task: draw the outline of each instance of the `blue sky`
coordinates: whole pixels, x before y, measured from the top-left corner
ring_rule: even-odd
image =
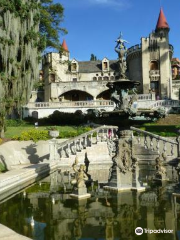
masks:
[[[71,58],[75,58],[80,61],[85,60],[89,60],[91,53],[95,54],[99,60],[104,58],[102,57],[107,57],[109,59],[116,59],[117,55],[114,50],[115,41],[122,30],[123,38],[130,42],[127,45],[128,48],[136,44],[139,44],[141,37],[147,37],[151,31],[154,30],[159,16],[160,6],[162,6],[165,16],[170,27],[170,31],[169,35],[170,39],[170,43],[174,46],[174,57],[180,58],[180,13],[179,15],[180,7],[180,0],[54,0],[54,2],[59,2],[65,7],[63,26],[68,30],[68,34],[61,37],[61,41],[65,38],[69,49]]]

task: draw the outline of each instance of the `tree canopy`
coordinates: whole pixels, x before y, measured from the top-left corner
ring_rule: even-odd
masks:
[[[97,61],[97,57],[93,54],[91,54],[90,61]]]
[[[56,49],[59,50],[61,49],[60,38],[60,34],[66,34],[67,32],[67,30],[66,29],[61,27],[61,22],[62,24],[64,14],[64,10],[63,6],[59,3],[53,3],[53,0],[40,0],[40,25],[39,27],[42,41],[42,43],[45,38],[46,47],[51,47]]]

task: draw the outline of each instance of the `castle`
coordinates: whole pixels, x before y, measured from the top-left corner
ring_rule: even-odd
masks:
[[[110,60],[105,57],[100,61],[77,61],[75,58],[70,61],[70,53],[65,40],[63,40],[62,47],[63,51],[60,53],[56,53],[50,52],[44,55],[42,65],[44,85],[44,97],[41,96],[38,101],[34,95],[30,101],[52,103],[85,101],[110,100],[110,92],[106,85],[110,81],[115,81],[119,79],[121,74],[119,63],[119,59],[114,60]],[[177,79],[176,84],[172,78],[172,72],[171,61],[173,53],[173,46],[169,44],[169,33],[170,29],[163,11],[161,7],[155,30],[147,37],[141,37],[141,43],[131,47],[126,52],[126,74],[128,79],[138,81],[141,83],[138,90],[138,94],[149,94],[154,93],[156,100],[171,99],[179,100],[179,90],[180,84]]]

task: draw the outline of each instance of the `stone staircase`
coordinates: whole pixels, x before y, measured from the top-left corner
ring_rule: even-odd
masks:
[[[78,159],[79,166],[81,164],[85,165],[87,170],[88,170],[88,173],[94,181],[98,180],[100,183],[107,182],[108,180],[109,174],[109,170],[112,165],[112,160],[108,150],[107,143],[108,142],[98,142],[95,144],[90,145],[92,146],[87,146],[73,154],[72,153],[67,157],[61,157],[60,161],[58,163],[58,168],[63,172],[69,171],[73,174],[72,164],[74,163],[76,156]]]
[[[140,144],[134,144],[134,156],[139,159],[139,165],[155,165],[155,159],[159,156],[158,152],[150,149],[147,149],[143,146],[138,145]]]

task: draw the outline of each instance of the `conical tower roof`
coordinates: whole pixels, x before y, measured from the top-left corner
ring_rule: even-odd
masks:
[[[65,40],[63,40],[62,47],[64,50],[69,52],[67,44]]]
[[[161,7],[160,11],[159,16],[156,27],[156,30],[161,29],[169,29],[169,25],[168,24],[166,18],[162,9]]]

